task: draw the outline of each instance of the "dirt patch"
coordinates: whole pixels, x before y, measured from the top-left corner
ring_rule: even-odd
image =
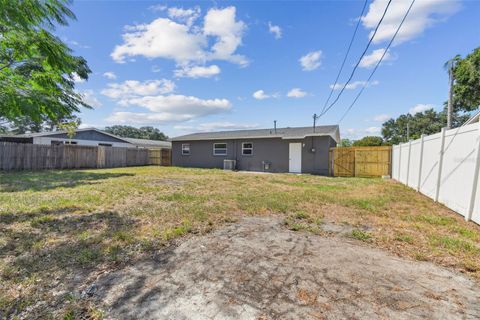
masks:
[[[470,279],[463,275],[429,263],[406,260],[395,257],[381,250],[364,245],[359,241],[342,237],[322,237],[303,232],[288,231],[281,218],[266,217],[260,218],[246,218],[204,236],[194,236],[178,245],[162,251],[152,259],[118,271],[102,275],[86,288],[94,286],[95,290],[89,300],[103,306],[107,318],[178,319],[266,319],[387,318],[405,319],[424,318],[472,319],[480,317],[480,288]]]

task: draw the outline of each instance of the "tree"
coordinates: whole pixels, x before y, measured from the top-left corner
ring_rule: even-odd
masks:
[[[339,147],[351,147],[352,145],[352,141],[348,139],[344,138],[345,139],[341,139],[341,141],[339,145]]]
[[[81,106],[91,108],[83,99],[82,95],[75,91],[75,77],[86,80],[91,72],[84,58],[72,55],[72,51],[58,38],[51,33],[57,24],[63,26],[68,25],[68,19],[75,19],[75,14],[66,6],[71,2],[67,0],[0,0],[0,125],[24,119],[37,123],[48,121],[56,122],[79,111]]]
[[[105,128],[105,131],[118,136],[128,138],[134,138],[156,140],[166,140],[169,138],[157,128],[149,126],[137,128],[131,126],[119,125],[115,125],[113,126]]]
[[[42,116],[41,120],[35,121],[28,117],[22,117],[14,120],[9,123],[10,130],[9,131],[14,134],[23,134],[29,132],[35,133],[36,132],[55,131],[60,129],[63,124],[71,123],[75,123],[77,127],[81,124],[81,120],[75,115],[67,115],[59,119],[52,120],[45,116]]]
[[[390,119],[383,124],[382,129],[382,135],[385,142],[389,144],[396,144],[408,141],[407,134],[407,123],[409,128],[410,139],[419,139],[423,133],[427,135],[436,133],[446,126],[446,122],[447,114],[445,108],[442,112],[437,112],[432,109],[430,109],[423,112],[420,112],[413,115],[409,114],[400,115],[397,119]],[[468,115],[461,115],[457,112],[454,112],[452,119],[452,128],[457,127],[464,123],[468,119]]]
[[[357,147],[360,146],[382,146],[384,143],[382,137],[376,136],[366,136],[359,140],[357,140],[353,142],[353,146]]]
[[[453,91],[454,95],[453,100],[453,105],[455,110],[468,112],[476,110],[480,105],[480,47],[473,50],[473,52],[468,55],[463,59],[459,58],[458,56],[454,58],[456,62],[453,72],[455,81],[453,87]]]

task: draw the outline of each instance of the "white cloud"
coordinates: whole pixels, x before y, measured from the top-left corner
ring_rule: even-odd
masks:
[[[201,34],[192,33],[187,25],[178,23],[166,18],[158,18],[150,23],[133,26],[128,27],[126,33],[122,35],[124,43],[116,46],[111,54],[112,59],[119,63],[124,63],[127,57],[139,56],[143,56],[147,58],[163,58],[172,59],[179,63],[184,63],[190,61],[201,61],[205,59],[205,55],[204,48],[207,44],[205,37]]]
[[[395,41],[396,44],[410,40],[420,35],[428,28],[439,22],[443,21],[448,17],[457,12],[460,8],[460,4],[458,0],[422,0],[415,3],[398,34]],[[385,41],[389,41],[393,36],[410,4],[410,1],[392,1],[383,21],[378,30],[373,42],[378,43]],[[364,27],[371,30],[369,37],[371,37],[373,31],[381,17],[387,4],[388,0],[374,0],[370,5],[367,14],[361,18]]]
[[[180,68],[175,70],[174,73],[176,77],[202,78],[207,78],[220,74],[221,70],[217,65],[211,65],[209,66],[184,66]]]
[[[293,88],[287,93],[287,97],[296,98],[301,98],[306,96],[307,94],[308,93],[299,88]]]
[[[265,99],[277,97],[277,95],[275,94],[267,94],[263,91],[265,90],[256,90],[252,95],[255,99],[259,100],[263,100]]]
[[[83,101],[89,105],[95,108],[102,106],[102,103],[97,99],[93,90],[85,90],[79,93],[83,96]]]
[[[240,124],[229,122],[211,122],[209,123],[202,123],[196,126],[180,125],[174,126],[175,129],[187,131],[207,132],[225,130],[234,130],[251,129],[258,128],[258,124]]]
[[[299,59],[299,61],[304,71],[311,71],[316,69],[321,66],[321,61],[322,51],[318,50],[318,51],[309,52],[309,53],[303,56]]]
[[[114,72],[108,71],[110,72],[106,72],[102,75],[108,79],[113,80],[115,80],[117,77]]]
[[[282,36],[282,29],[277,25],[272,25],[270,21],[268,24],[269,30],[269,32],[273,34],[275,38],[276,39],[280,39]]]
[[[225,60],[237,63],[241,65],[245,65],[249,63],[243,55],[234,54],[236,50],[242,43],[242,37],[246,27],[243,21],[236,21],[236,8],[232,6],[224,9],[210,9],[204,18],[204,24],[203,31],[206,36],[213,36],[217,38],[217,42],[211,48],[213,52],[210,55],[209,59],[214,59]]]
[[[359,67],[366,68],[372,67],[377,64],[380,60],[385,51],[384,47],[379,49],[373,50],[372,53],[365,55],[360,62]],[[392,55],[391,57],[390,51],[387,51],[382,61],[384,62],[385,61],[392,60]]]
[[[122,99],[139,96],[143,96],[161,94],[171,93],[175,88],[175,84],[171,80],[163,79],[158,80],[149,80],[142,82],[134,80],[128,80],[121,83],[112,83],[108,84],[106,88],[101,91],[102,94],[108,97],[115,99]]]
[[[353,90],[361,86],[364,86],[366,83],[368,88],[368,86],[378,85],[380,81],[374,80],[368,83],[365,81],[355,81],[348,84],[345,87],[346,90]],[[344,84],[338,83],[334,85],[330,85],[330,88],[335,90],[339,90],[343,88]]]
[[[373,135],[377,135],[381,132],[381,128],[379,127],[369,127],[365,129],[365,132],[368,134]]]
[[[416,115],[414,114],[419,113],[432,109],[436,107],[432,104],[418,104],[408,110],[411,115]]]
[[[72,76],[72,80],[76,83],[84,83],[85,81],[84,79],[80,78],[80,77],[77,73],[73,73]]]
[[[149,10],[156,12],[159,12],[164,11],[168,9],[168,6],[163,4],[157,4],[159,5],[154,5],[149,7]]]
[[[373,119],[374,121],[383,122],[384,122],[390,119],[391,117],[389,115],[385,114],[378,114],[380,115],[375,115]]]
[[[177,95],[169,95],[167,96],[159,95],[157,96],[147,96],[132,98],[124,101],[127,104],[142,107],[147,109],[152,112],[147,113],[127,112],[116,112],[107,119],[109,122],[147,124],[179,122],[186,121],[201,117],[225,112],[231,110],[231,103],[226,99],[208,99],[206,100],[191,96]]]
[[[176,20],[185,24],[190,27],[200,16],[201,11],[199,7],[197,6],[198,7],[187,9],[172,7],[168,8],[168,15],[172,20]]]
[[[111,54],[112,58],[119,63],[124,63],[127,57],[142,56],[149,58],[162,58],[171,59],[180,65],[192,63],[202,63],[213,60],[226,60],[243,66],[249,63],[244,56],[235,53],[237,49],[242,43],[243,34],[246,28],[245,23],[236,20],[236,8],[232,6],[222,9],[211,8],[205,16],[203,26],[197,24],[192,26],[200,13],[200,9],[187,9],[171,8],[167,11],[170,18],[159,18],[149,23],[126,27],[123,36],[123,44],[116,46]]]

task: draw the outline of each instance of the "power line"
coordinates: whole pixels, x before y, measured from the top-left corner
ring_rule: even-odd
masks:
[[[372,71],[366,82],[364,84],[362,88],[357,95],[351,104],[341,118],[338,123],[340,123],[345,117],[348,113],[353,107],[358,99],[365,89],[378,68],[396,37],[400,30],[403,24],[410,12],[412,7],[416,0],[412,0],[412,1],[409,7],[401,21],[392,38],[387,46],[384,51],[380,59],[377,63],[375,67]]]
[[[368,1],[369,0],[365,0],[362,10],[357,23],[353,34],[349,44],[348,47],[347,51],[343,60],[340,68],[337,75],[333,86],[332,87],[328,97],[320,113],[321,115],[327,106],[332,96],[334,90],[338,82],[338,80],[342,72],[348,56],[355,38],[361,21],[361,17],[362,17],[365,11]]]
[[[352,71],[347,81],[343,86],[341,90],[335,99],[320,115],[321,116],[322,116],[332,108],[336,103],[339,99],[340,97],[343,93],[345,89],[352,79],[358,67],[364,56],[368,50],[385,16],[392,1],[393,0],[389,0],[380,20],[379,21],[366,47],[355,66]]]

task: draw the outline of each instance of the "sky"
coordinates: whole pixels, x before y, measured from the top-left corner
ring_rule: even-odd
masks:
[[[365,82],[382,55],[410,4],[410,0],[393,0],[365,56],[360,58],[387,5],[388,0],[369,0],[362,16],[363,1],[201,1],[197,2],[145,1],[76,1],[70,6],[78,18],[68,26],[58,28],[55,33],[71,47],[75,55],[84,56],[93,72],[87,81],[77,80],[76,88],[94,109],[81,109],[82,127],[104,128],[115,124],[156,127],[171,137],[193,132],[259,128],[271,128],[275,119],[278,127],[310,126],[313,122],[313,113],[320,114],[333,87],[333,102],[358,62],[358,68],[336,104],[317,120],[318,125],[339,124],[342,138],[358,139],[367,135],[379,135],[383,121],[401,114],[418,112],[431,108],[440,110],[448,95],[448,76],[443,66],[447,60],[458,54],[464,56],[480,45],[480,1],[440,0],[416,0],[408,17],[370,82]],[[359,28],[337,85],[335,80],[358,21]],[[338,122],[364,84],[365,90],[343,120]]]

